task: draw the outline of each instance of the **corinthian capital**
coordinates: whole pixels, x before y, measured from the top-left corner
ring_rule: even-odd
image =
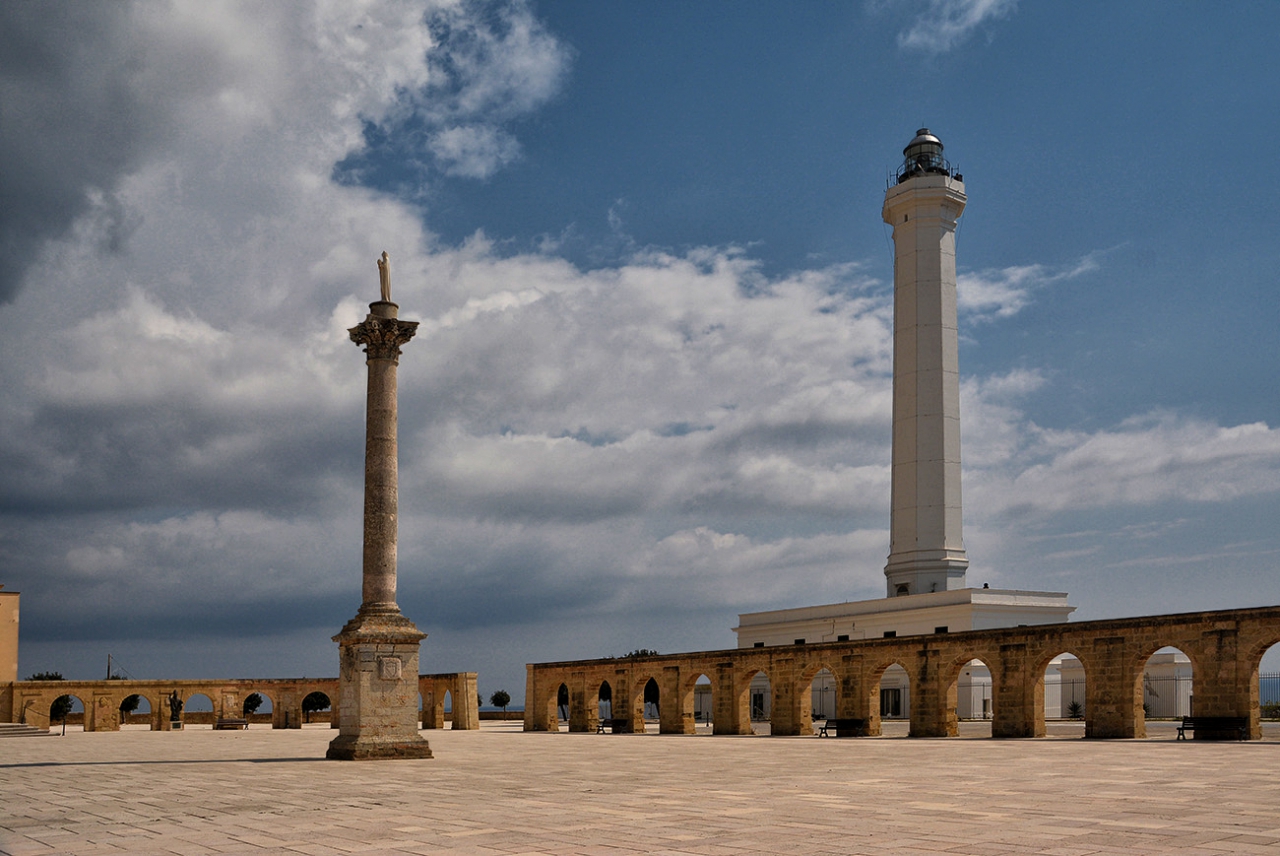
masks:
[[[389,359],[398,362],[400,347],[414,336],[419,323],[369,315],[365,321],[348,330],[351,340],[357,344],[364,346],[367,359]]]

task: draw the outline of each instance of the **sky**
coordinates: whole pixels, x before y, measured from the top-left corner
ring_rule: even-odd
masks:
[[[932,128],[963,175],[969,200],[958,230],[965,527],[970,586],[1069,592],[1077,620],[1280,604],[1279,170],[1269,164],[1280,132],[1280,20],[1272,3],[1032,3],[1013,0],[871,0],[845,3],[591,2],[38,3],[0,4],[0,585],[22,593],[20,670],[94,679],[112,662],[135,678],[334,676],[337,631],[359,606],[365,365],[347,334],[378,296],[377,255],[390,253],[394,298],[420,329],[401,356],[399,605],[424,632],[422,672],[477,671],[484,696],[503,688],[521,703],[526,662],[733,647],[738,613],[883,596],[889,508],[892,240],[879,215],[887,180],[918,127]]]

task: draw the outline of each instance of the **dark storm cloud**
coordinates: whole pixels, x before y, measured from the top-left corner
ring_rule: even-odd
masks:
[[[330,479],[347,484],[359,478],[363,443],[357,399],[341,412],[330,413],[311,408],[283,408],[276,412],[231,411],[199,406],[191,402],[153,402],[143,406],[77,406],[53,404],[42,405],[30,420],[0,437],[0,511],[28,515],[167,508],[255,508],[280,513],[314,512],[327,505],[328,494],[317,486]]]
[[[130,7],[119,3],[70,2],[25,2],[0,4],[0,161],[5,167],[0,172],[0,302],[12,300],[45,240],[65,235],[75,219],[95,205],[103,206],[106,226],[99,239],[103,250],[118,251],[133,224],[112,196],[120,174],[137,163],[162,131],[165,100],[140,91],[135,82],[147,58],[129,25]]]

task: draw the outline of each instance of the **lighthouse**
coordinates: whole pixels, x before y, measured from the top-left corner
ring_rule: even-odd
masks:
[[[890,177],[881,217],[894,228],[894,280],[891,544],[885,569],[887,597],[740,614],[735,631],[740,648],[837,642],[1066,622],[1073,610],[1066,593],[966,586],[968,562],[962,537],[961,468],[955,233],[967,200],[963,181],[944,156],[943,143],[927,129],[920,129],[903,151],[903,162]],[[885,670],[880,686],[883,715],[909,715],[911,678],[897,665]],[[768,681],[757,675],[751,688],[769,704]],[[970,666],[974,681],[991,681],[985,666]],[[813,710],[818,710],[825,691],[814,682]]]
[[[893,228],[894,272],[892,465],[889,559],[884,570],[889,598],[964,588],[968,562],[962,538],[961,467],[955,231],[966,202],[964,183],[943,156],[944,144],[926,128],[921,128],[903,151],[904,160],[886,192],[881,217]]]

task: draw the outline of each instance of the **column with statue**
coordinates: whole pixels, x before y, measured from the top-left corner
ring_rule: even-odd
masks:
[[[331,741],[325,757],[338,760],[433,757],[428,743],[418,732],[418,685],[420,641],[426,636],[400,610],[396,601],[398,515],[397,408],[397,370],[401,347],[415,334],[418,323],[398,320],[398,305],[391,301],[390,257],[384,252],[378,262],[382,299],[371,304],[367,319],[348,331],[353,342],[364,347],[368,371],[366,428],[362,603],[356,614],[333,639],[339,644],[339,735]]]

